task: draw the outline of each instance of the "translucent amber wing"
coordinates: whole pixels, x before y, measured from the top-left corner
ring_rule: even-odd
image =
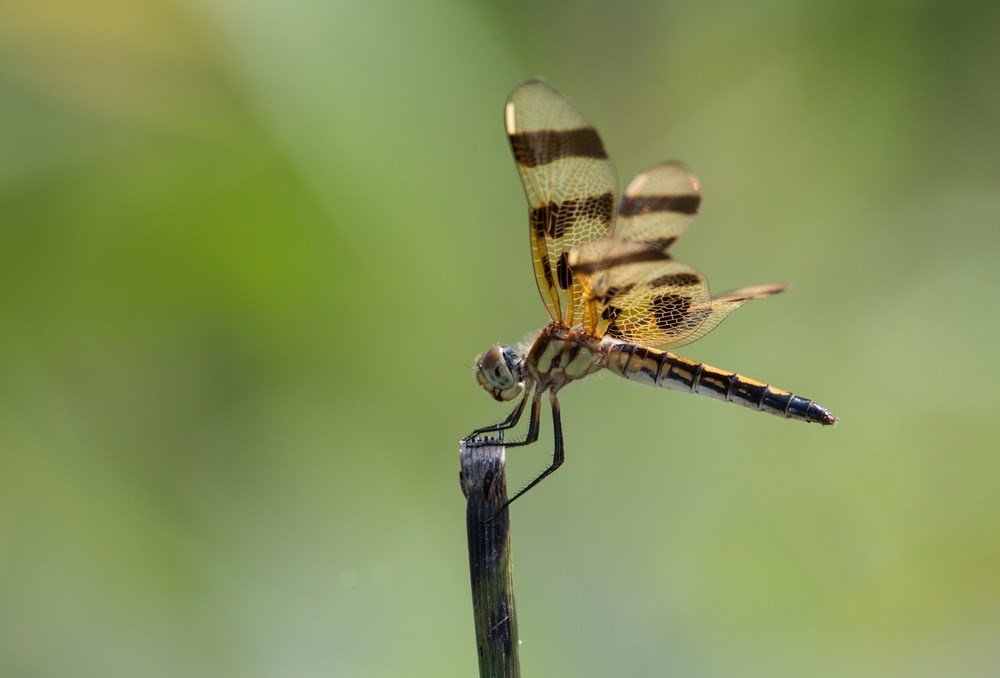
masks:
[[[668,275],[678,277],[679,282],[655,286],[652,280],[648,288],[617,301],[621,306],[608,305],[602,312],[610,321],[605,331],[607,335],[628,342],[666,349],[678,347],[693,342],[711,331],[735,309],[749,301],[766,297],[784,290],[781,285],[762,285],[744,288],[709,298],[707,284],[702,276],[682,264],[675,262],[682,272]],[[689,286],[682,283],[687,279],[693,280]],[[698,277],[700,282],[694,283],[694,277]]]
[[[650,345],[672,343],[695,331],[706,317],[710,299],[706,281],[700,273],[685,264],[673,260],[660,249],[638,241],[607,239],[589,243],[573,253],[572,261],[584,300],[586,330],[597,336],[607,335],[624,341]]]
[[[617,223],[611,237],[586,243],[572,253],[570,260],[583,300],[585,329],[597,336],[608,336],[632,343],[663,348],[677,347],[694,341],[712,330],[734,310],[748,301],[765,297],[784,290],[784,286],[775,284],[746,287],[711,298],[706,278],[694,269],[671,258],[667,250],[691,227],[700,205],[700,184],[693,172],[682,163],[673,161],[657,165],[639,174],[628,186],[619,205]]]
[[[703,321],[695,331],[686,336],[678,343],[661,345],[665,348],[675,347],[693,342],[709,333],[735,309],[750,301],[767,297],[784,291],[788,288],[783,284],[771,283],[740,288],[711,298],[711,308]]]
[[[705,276],[689,266],[673,260],[659,247],[637,241],[611,238],[586,244],[573,253],[571,261],[581,289],[585,310],[584,322],[588,331],[597,336],[606,335],[626,342],[662,348],[676,347],[692,342],[708,333],[736,308],[749,301],[772,295],[786,288],[777,284],[746,287],[711,298]]]
[[[671,161],[654,166],[636,176],[626,189],[619,205],[617,223],[613,237],[643,242],[664,252],[689,229],[695,218],[701,201],[700,184],[693,172],[681,162]]]
[[[574,282],[568,256],[570,250],[587,242],[608,237],[614,226],[617,197],[617,175],[596,130],[566,97],[542,80],[529,80],[516,87],[509,97],[505,110],[505,126],[529,206],[531,250],[537,285],[550,316],[554,321],[569,325],[580,321],[581,294]]]

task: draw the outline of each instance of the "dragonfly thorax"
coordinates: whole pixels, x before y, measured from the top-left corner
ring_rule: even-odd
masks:
[[[496,344],[476,359],[476,377],[481,386],[498,401],[509,401],[520,395],[524,388],[522,365],[522,359],[513,348]]]

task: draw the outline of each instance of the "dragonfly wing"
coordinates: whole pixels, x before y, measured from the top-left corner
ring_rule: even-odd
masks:
[[[596,130],[570,101],[552,86],[540,80],[529,80],[515,87],[505,106],[505,127],[529,206],[531,250],[537,285],[550,316],[554,321],[565,324],[578,322],[582,299],[579,288],[573,284],[573,273],[567,256],[573,248],[593,240],[607,238],[614,227],[617,198],[617,175]]]
[[[701,202],[700,183],[692,171],[684,164],[678,161],[670,161],[652,167],[636,176],[625,190],[618,208],[618,218],[613,237],[642,242],[665,252],[689,229],[696,217]]]

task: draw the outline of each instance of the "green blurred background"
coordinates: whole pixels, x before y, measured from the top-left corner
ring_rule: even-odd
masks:
[[[604,377],[589,379],[562,394],[568,463],[511,511],[524,675],[991,676],[1000,672],[1000,396],[996,387],[1000,225],[1000,5],[921,2],[430,3],[180,0],[0,1],[0,676],[471,676],[476,670],[456,439],[506,413],[471,378],[473,357],[495,341],[517,341],[546,321],[529,265],[526,208],[502,129],[501,104],[516,82],[539,74],[563,89],[597,125],[624,181],[655,160],[683,158],[705,186],[701,219],[675,252],[710,276],[715,291],[773,280],[791,283],[792,292],[747,308],[682,353],[814,397],[843,418],[837,429],[821,429]],[[513,486],[546,464],[552,440],[546,415],[541,444],[509,453]]]

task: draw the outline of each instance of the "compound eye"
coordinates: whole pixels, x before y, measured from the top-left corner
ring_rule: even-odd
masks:
[[[504,364],[499,363],[494,366],[492,371],[493,379],[494,383],[500,383],[504,378],[504,374],[506,367]]]
[[[481,358],[479,362],[479,368],[483,376],[490,386],[502,390],[511,388],[516,383],[501,346],[495,345],[488,350]]]
[[[489,372],[491,372],[503,362],[502,351],[500,347],[496,345],[485,352],[479,359],[479,365],[482,370]]]

